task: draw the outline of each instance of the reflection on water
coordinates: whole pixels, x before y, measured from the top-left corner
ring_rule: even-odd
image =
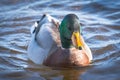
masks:
[[[120,70],[119,71],[120,63],[120,10],[119,5],[120,7],[120,1],[118,0],[114,1],[114,0],[75,0],[77,1],[71,0],[60,1],[48,0],[39,0],[41,1],[35,0],[1,0],[0,3],[1,8],[0,9],[0,80],[34,80],[32,79],[39,80],[102,80],[119,80]],[[41,65],[37,65],[31,62],[27,57],[26,51],[28,44],[30,40],[30,28],[31,26],[34,22],[35,21],[39,20],[43,13],[48,13],[57,18],[60,20],[67,14],[70,13],[74,13],[79,16],[80,20],[80,21],[83,25],[82,28],[83,32],[83,36],[91,49],[93,54],[94,58],[93,62],[90,67],[81,68],[65,69],[56,69],[48,67]]]
[[[41,66],[34,65],[32,62],[31,66],[32,64],[31,68],[29,64],[29,67],[26,68],[27,71],[31,71],[31,72],[36,74],[36,76],[39,75],[37,76],[41,76],[48,80],[81,80],[80,75],[84,74],[86,72],[84,71],[88,71],[86,70],[91,68],[90,67],[78,68],[51,68],[43,66],[39,67]]]

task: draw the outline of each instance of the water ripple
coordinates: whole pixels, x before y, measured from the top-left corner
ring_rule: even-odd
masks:
[[[119,75],[120,73],[119,69],[120,65],[120,33],[120,10],[119,5],[120,7],[120,1],[118,0],[114,1],[114,0],[75,0],[56,1],[54,0],[40,0],[42,1],[36,0],[1,0],[0,5],[1,6],[0,11],[0,71],[1,69],[0,75],[0,79],[11,80],[15,79],[20,80],[33,80],[31,79],[39,80],[50,79],[71,80],[71,79],[78,80],[86,80],[90,79],[95,80],[118,80],[120,79]],[[84,36],[86,42],[92,50],[93,56],[94,57],[93,62],[90,67],[84,68],[78,68],[74,70],[68,69],[69,70],[63,69],[57,70],[46,67],[42,65],[37,65],[31,62],[27,57],[26,50],[30,40],[30,28],[32,24],[36,21],[40,19],[43,13],[48,13],[57,18],[61,21],[65,15],[70,13],[74,13],[79,16],[80,21],[83,25],[82,24],[83,38]]]

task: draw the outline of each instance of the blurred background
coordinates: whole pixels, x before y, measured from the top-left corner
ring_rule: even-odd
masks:
[[[65,0],[61,1],[53,0],[0,0],[0,80],[54,80],[106,80],[120,80],[120,27],[120,0]],[[37,65],[31,62],[27,57],[26,51],[30,40],[31,35],[30,34],[30,29],[34,22],[40,20],[41,16],[45,13],[47,13],[55,17],[61,21],[66,14],[72,13],[76,14],[79,18],[81,23],[83,24],[82,28],[83,38],[84,36],[86,42],[92,50],[93,56],[94,57],[93,62],[90,67],[81,68],[67,69],[55,69],[45,66],[41,65]]]

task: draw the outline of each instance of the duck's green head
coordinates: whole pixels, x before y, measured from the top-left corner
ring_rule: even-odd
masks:
[[[65,48],[76,47],[77,49],[81,49],[82,46],[80,38],[81,28],[80,21],[79,23],[79,18],[74,14],[69,14],[65,16],[61,23],[59,28],[61,41],[62,47]]]

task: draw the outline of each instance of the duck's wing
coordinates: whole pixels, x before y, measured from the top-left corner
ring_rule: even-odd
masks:
[[[45,36],[46,32],[51,34],[51,36],[57,44],[60,44],[59,31],[58,28],[59,28],[60,21],[57,19],[51,16],[49,14],[45,14],[41,17],[40,21],[39,21],[36,23],[37,24],[37,27],[35,27],[33,32],[35,33],[35,39],[38,42],[39,45],[39,42],[37,38],[37,35],[41,35],[39,34],[40,30],[42,35],[42,32],[45,33],[43,36]],[[43,29],[41,30],[41,29]],[[43,30],[43,31],[42,31]]]
[[[34,23],[34,24],[31,29],[31,33],[32,35],[30,43],[28,47],[27,54],[28,52],[28,56],[34,63],[38,64],[42,64],[43,62],[46,58],[48,56],[53,52],[55,51],[57,47],[56,42],[54,39],[54,37],[57,41],[57,37],[55,37],[59,35],[55,32],[58,32],[58,28],[56,26],[57,21],[52,18],[51,16],[47,15],[43,15],[41,19],[40,20],[40,21]],[[36,37],[36,41],[35,39]]]

